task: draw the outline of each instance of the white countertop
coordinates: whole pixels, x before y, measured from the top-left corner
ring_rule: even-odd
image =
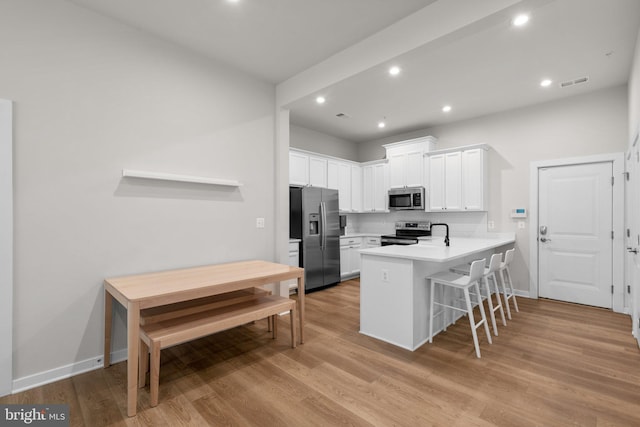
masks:
[[[365,233],[360,232],[356,233],[349,233],[345,235],[341,235],[340,238],[348,238],[367,237],[381,237],[382,234],[385,234],[383,233]]]
[[[358,252],[364,255],[371,255],[395,258],[409,259],[421,261],[438,262],[446,262],[471,255],[475,253],[514,243],[515,241],[515,234],[509,233],[497,233],[494,235],[488,234],[481,237],[450,237],[450,247],[445,247],[443,236],[434,236],[432,240],[428,241],[423,241],[414,245],[394,245],[363,249]]]

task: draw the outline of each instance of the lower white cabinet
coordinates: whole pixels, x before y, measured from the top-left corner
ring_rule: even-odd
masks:
[[[300,242],[296,241],[290,241],[288,247],[288,265],[296,267],[299,267]],[[289,295],[290,292],[297,288],[297,279],[281,282],[280,287],[280,295],[283,296]]]
[[[360,272],[360,256],[359,251],[362,247],[362,237],[340,237],[340,263],[341,279],[358,276]]]
[[[364,237],[340,237],[340,244],[341,268],[341,279],[346,279],[360,276],[361,258],[359,250],[374,247],[380,246],[381,244],[379,236],[368,236]]]
[[[364,249],[381,246],[381,237],[377,236],[368,236],[363,238],[363,243],[362,248]]]

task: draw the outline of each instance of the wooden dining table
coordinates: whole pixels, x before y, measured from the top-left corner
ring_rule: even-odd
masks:
[[[127,310],[127,415],[135,416],[137,409],[139,338],[140,313],[143,309],[176,303],[292,279],[297,279],[298,289],[297,305],[299,316],[299,331],[300,343],[304,343],[304,269],[276,263],[259,260],[252,260],[141,274],[105,279],[104,283],[105,293],[105,327],[104,350],[104,368],[110,366],[113,299],[121,303]]]

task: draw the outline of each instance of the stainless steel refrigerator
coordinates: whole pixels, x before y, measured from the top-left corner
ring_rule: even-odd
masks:
[[[329,189],[313,187],[290,187],[290,238],[302,239],[300,258],[300,266],[305,269],[305,290],[313,290],[340,282],[340,256],[339,237],[340,233],[338,191]]]

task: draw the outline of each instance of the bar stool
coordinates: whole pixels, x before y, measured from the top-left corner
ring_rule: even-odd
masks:
[[[511,314],[509,303],[509,299],[513,299],[514,307],[517,313],[519,310],[516,298],[512,283],[511,275],[510,273],[509,266],[513,260],[515,252],[515,249],[506,250],[504,262],[501,263],[499,269],[500,274],[503,288],[504,300],[507,312],[507,315],[510,320],[512,319]],[[509,295],[507,292],[507,285],[509,289]],[[506,278],[508,278],[508,283],[506,279]]]
[[[500,297],[500,291],[498,285],[498,281],[495,274],[499,269],[501,264],[502,254],[498,253],[491,256],[489,266],[484,269],[482,280],[483,284],[482,289],[486,292],[482,299],[487,299],[490,315],[495,336],[498,336],[498,332],[495,315],[496,311],[500,310],[501,319],[504,326],[506,326],[506,321],[502,301]],[[468,264],[462,264],[449,269],[453,272],[458,274],[469,275],[470,265]],[[492,292],[489,280],[493,282],[495,292],[497,301],[497,304],[494,306],[492,298]]]
[[[429,342],[433,343],[433,326],[435,318],[438,314],[443,314],[447,312],[446,309],[450,309],[464,312],[468,315],[477,358],[481,357],[477,333],[476,329],[483,325],[490,345],[492,341],[486,317],[478,284],[483,275],[485,259],[473,261],[470,267],[470,271],[468,276],[453,273],[449,271],[440,272],[426,278],[431,281],[430,298],[430,312],[429,335]],[[462,290],[466,304],[466,310],[446,303],[450,301],[437,302],[434,300],[435,294],[435,289],[438,284],[442,286],[443,292],[446,296],[445,287]],[[481,319],[477,324],[475,322],[469,289],[474,289],[477,297],[480,309]],[[444,308],[437,313],[434,312],[434,304]],[[446,318],[443,322],[446,329]]]

